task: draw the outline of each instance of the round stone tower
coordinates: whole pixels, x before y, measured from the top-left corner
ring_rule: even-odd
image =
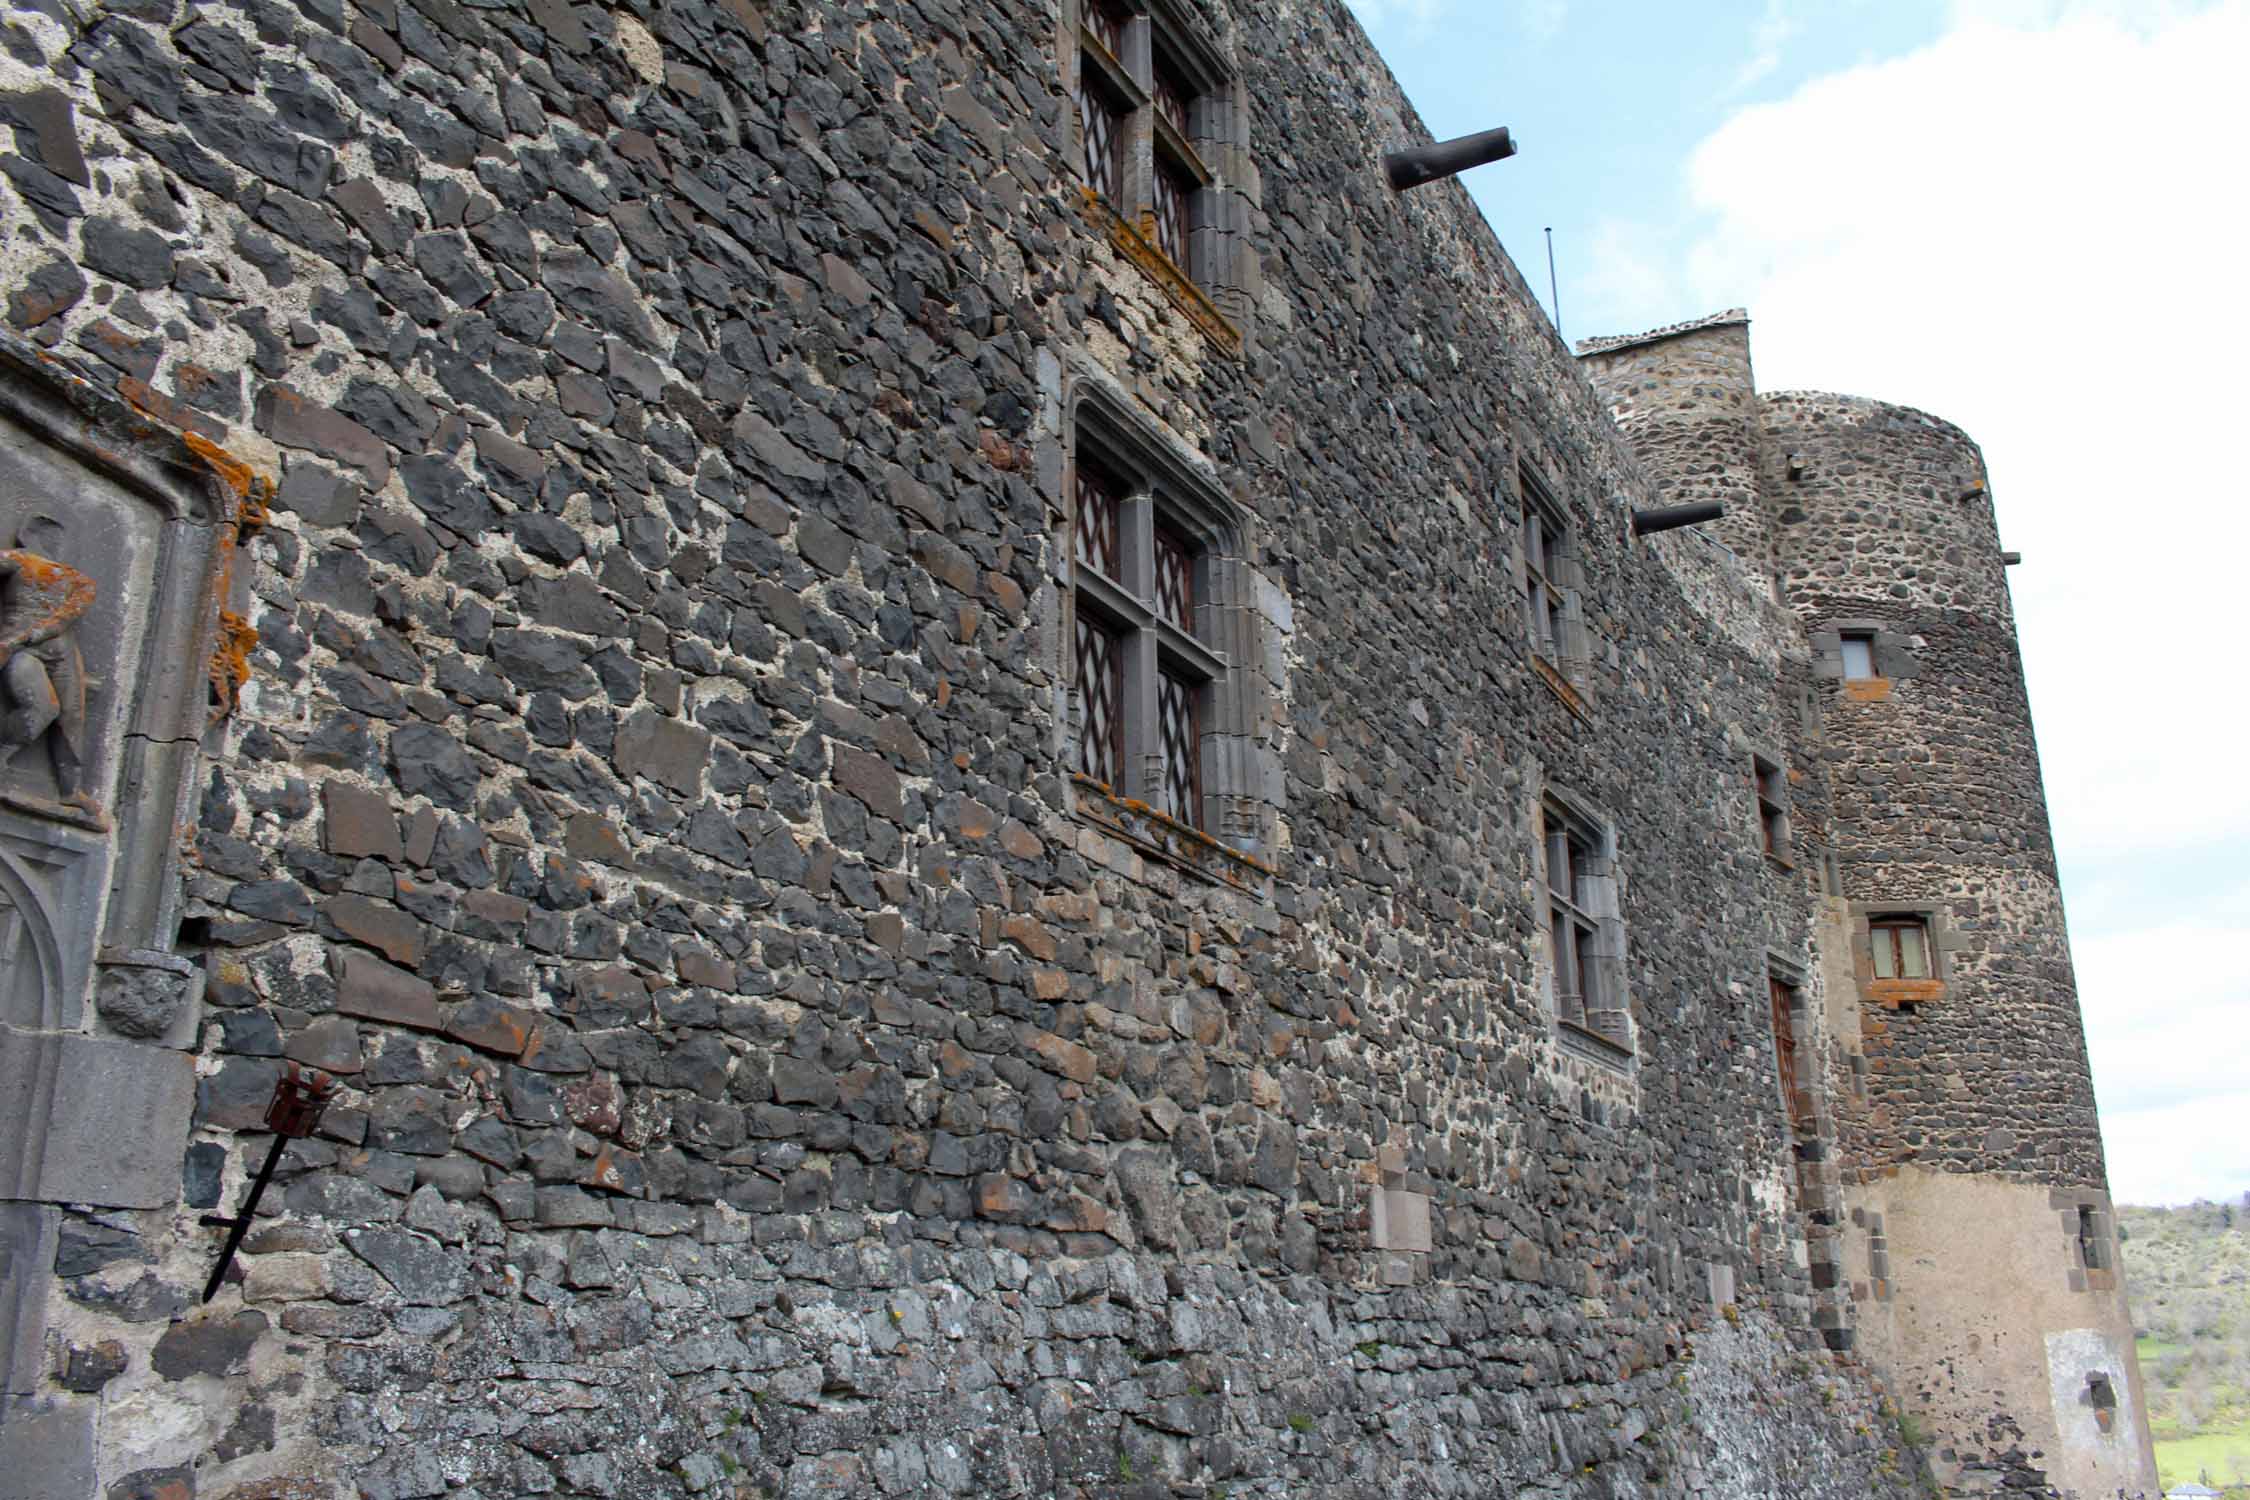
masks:
[[[1809,637],[1830,796],[1827,844],[1834,859],[1820,950],[1847,1221],[1843,1262],[1862,1354],[1894,1372],[1904,1404],[1932,1434],[1942,1480],[1965,1493],[2003,1486],[2092,1497],[2155,1487],[2050,832],[1993,507],[1980,450],[1957,427],[1917,411],[1861,398],[1793,392],[1761,397],[1760,492],[1780,594]]]

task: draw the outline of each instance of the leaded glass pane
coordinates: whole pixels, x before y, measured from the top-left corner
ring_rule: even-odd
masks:
[[[1153,101],[1158,112],[1173,125],[1183,139],[1190,138],[1190,104],[1192,92],[1175,73],[1160,63],[1155,72],[1152,91]]]
[[[1157,238],[1160,249],[1181,269],[1188,269],[1189,237],[1192,226],[1192,202],[1197,185],[1193,177],[1172,164],[1160,162],[1155,179],[1155,209]]]
[[[1167,671],[1159,675],[1158,708],[1158,737],[1162,766],[1162,784],[1157,804],[1162,812],[1190,826],[1200,826],[1198,686]]]
[[[1078,512],[1076,528],[1076,558],[1114,580],[1119,577],[1119,489],[1110,478],[1082,458],[1077,465],[1076,478]]]
[[[1076,623],[1076,670],[1077,692],[1083,715],[1077,752],[1077,769],[1096,780],[1115,788],[1119,782],[1123,758],[1122,709],[1122,653],[1117,635],[1080,613]]]
[[[1183,540],[1160,527],[1154,533],[1155,602],[1159,613],[1185,631],[1193,633],[1195,608],[1192,554]]]
[[[1122,120],[1098,88],[1090,81],[1091,67],[1082,61],[1076,99],[1084,149],[1084,172],[1087,183],[1098,193],[1115,203],[1123,200]]]
[[[1082,7],[1083,23],[1115,58],[1122,58],[1124,16],[1116,7],[1101,0],[1086,0]]]

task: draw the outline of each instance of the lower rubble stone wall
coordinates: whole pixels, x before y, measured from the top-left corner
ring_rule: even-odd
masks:
[[[245,1256],[247,1282],[161,1335],[146,1383],[112,1386],[110,1424],[130,1414],[151,1431],[195,1420],[223,1426],[200,1465],[138,1469],[111,1485],[109,1496],[401,1500],[546,1495],[632,1500],[695,1496],[1555,1496],[1852,1497],[1908,1493],[1912,1461],[1859,1375],[1800,1351],[1759,1311],[1729,1307],[1657,1360],[1621,1359],[1605,1306],[1525,1282],[1373,1290],[1130,1254],[1037,1263],[1006,1249],[875,1242],[828,1243],[821,1218],[777,1238],[782,1223],[710,1211],[682,1234],[511,1233],[424,1190],[409,1212],[415,1228],[327,1230],[302,1221],[268,1227],[266,1253]],[[228,1377],[242,1390],[231,1416],[203,1398]],[[82,1260],[97,1233],[82,1222],[71,1236]]]

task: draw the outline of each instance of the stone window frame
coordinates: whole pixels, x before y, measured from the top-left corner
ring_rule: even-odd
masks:
[[[1265,765],[1251,734],[1256,707],[1250,669],[1260,658],[1261,640],[1248,555],[1251,518],[1223,493],[1201,460],[1104,375],[1082,367],[1067,393],[1062,413],[1065,532],[1059,539],[1065,577],[1061,631],[1065,683],[1062,749],[1078,813],[1201,878],[1257,891],[1270,885],[1272,870],[1263,858]],[[1127,637],[1124,784],[1105,785],[1075,769],[1084,709],[1074,680],[1080,595]],[[1200,826],[1168,816],[1145,794],[1163,773],[1155,737],[1157,676],[1166,660],[1200,679]],[[1080,569],[1076,561],[1076,464],[1083,451],[1128,487],[1121,509],[1122,580]],[[1158,523],[1193,546],[1194,631],[1164,619],[1153,589],[1155,537]]]
[[[1627,974],[1627,949],[1622,910],[1615,821],[1580,798],[1550,782],[1536,801],[1535,880],[1540,902],[1541,931],[1535,948],[1542,996],[1558,1044],[1571,1053],[1617,1071],[1631,1073],[1638,1067],[1637,1035]],[[1559,988],[1563,959],[1553,934],[1559,921],[1585,924],[1592,944],[1578,996],[1566,996]],[[1576,878],[1562,910],[1550,881],[1551,842],[1560,837],[1583,854],[1574,861]]]
[[[2050,1207],[2058,1211],[2066,1247],[2067,1282],[2071,1292],[2110,1291],[2116,1287],[2118,1257],[2114,1206],[2108,1196],[2098,1190],[2082,1188],[2051,1188]]]
[[[1753,808],[1762,852],[1782,869],[1794,869],[1797,863],[1790,812],[1789,773],[1786,761],[1780,752],[1754,747],[1750,751]]]
[[[1899,900],[1852,901],[1850,905],[1854,975],[1862,996],[1882,1007],[1912,1016],[1921,1004],[1945,1000],[1951,992],[1955,956],[1967,946],[1965,939],[1950,926],[1944,907],[1910,896]],[[1922,923],[1926,936],[1931,975],[1923,979],[1877,978],[1874,972],[1872,924],[1889,918],[1914,918]]]
[[[1242,183],[1249,179],[1247,97],[1240,71],[1190,8],[1179,0],[1063,0],[1058,43],[1066,102],[1067,163],[1083,194],[1083,216],[1166,295],[1211,342],[1227,353],[1240,354],[1250,305]],[[1098,184],[1088,166],[1082,95],[1104,97],[1121,134],[1115,198]],[[1169,248],[1160,218],[1159,189],[1165,173],[1193,180],[1184,258]],[[1158,104],[1159,70],[1184,85],[1187,129],[1180,130]],[[1117,48],[1107,45],[1107,28],[1089,20],[1099,8],[1117,16]]]
[[[1513,594],[1522,613],[1526,650],[1535,672],[1575,714],[1586,716],[1592,657],[1585,615],[1585,574],[1582,532],[1552,482],[1526,458],[1519,456],[1512,466],[1510,494],[1519,536],[1512,557]],[[1536,578],[1553,596],[1553,629],[1549,630],[1535,608],[1532,551],[1536,524],[1553,538],[1544,549],[1547,563]]]
[[[1877,701],[1888,696],[1896,682],[1920,675],[1914,636],[1896,629],[1890,621],[1873,618],[1841,618],[1828,621],[1809,635],[1813,657],[1811,668],[1814,677],[1836,682],[1848,696]],[[1847,674],[1843,642],[1847,636],[1868,638],[1873,676],[1854,677]]]

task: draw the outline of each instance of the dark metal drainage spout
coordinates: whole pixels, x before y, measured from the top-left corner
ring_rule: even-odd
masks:
[[[1683,527],[1721,518],[1725,513],[1724,502],[1710,501],[1650,510],[1636,510],[1632,513],[1631,530],[1633,535],[1640,536]]]
[[[1382,160],[1389,186],[1401,192],[1515,154],[1516,146],[1507,127],[1503,127],[1424,146],[1387,153]]]

